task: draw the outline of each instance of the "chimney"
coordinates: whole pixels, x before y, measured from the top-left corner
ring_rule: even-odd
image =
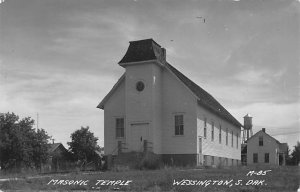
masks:
[[[263,128],[262,129],[262,130],[265,134],[265,130],[267,129]]]

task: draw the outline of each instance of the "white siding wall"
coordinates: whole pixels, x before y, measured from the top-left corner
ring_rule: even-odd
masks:
[[[260,131],[252,137],[247,142],[247,165],[255,164],[253,162],[253,153],[258,153],[258,164],[265,164],[265,153],[269,153],[269,163],[266,164],[270,164],[277,165],[278,163],[278,158],[276,154],[276,149],[279,150],[279,147],[276,141],[272,138],[261,131]],[[259,136],[263,136],[263,146],[259,146]]]
[[[124,142],[125,142],[125,139],[117,139],[116,136],[116,130],[115,119],[118,117],[124,117],[125,119],[125,81],[123,81],[107,101],[105,104],[104,117],[104,151],[105,155],[111,154],[113,151],[117,146],[117,142],[120,140]],[[126,138],[126,134],[125,132],[125,136]],[[126,131],[126,126],[125,129]]]
[[[197,154],[197,135],[196,128],[197,124],[196,119],[197,119],[196,112],[196,100],[188,88],[187,88],[172,74],[168,71],[164,70],[163,75],[163,124],[162,129],[163,133],[162,146],[162,154]],[[184,136],[175,136],[175,125],[174,116],[179,113],[184,115]]]
[[[241,133],[240,129],[224,120],[213,114],[207,110],[200,106],[197,106],[197,136],[202,136],[202,151],[203,155],[207,155],[219,157],[223,157],[227,158],[241,160],[241,148],[240,137]],[[207,136],[205,140],[204,136],[204,118],[208,119],[207,120]],[[211,126],[214,121],[214,139],[212,142]],[[219,128],[221,124],[221,145],[219,142]],[[228,145],[226,145],[226,128],[228,128]],[[231,133],[233,130],[233,148],[231,142],[232,137]],[[237,133],[238,135],[238,148],[237,145]],[[231,160],[228,160],[228,163],[231,164]]]

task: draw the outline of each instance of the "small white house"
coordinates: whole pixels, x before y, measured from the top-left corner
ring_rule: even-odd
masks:
[[[262,129],[247,140],[247,165],[252,165],[256,164],[265,165],[285,165],[285,159],[288,154],[288,148],[287,143],[281,143],[274,138],[268,134],[266,133],[265,128],[262,128]]]
[[[150,151],[157,155],[166,163],[172,163],[182,165],[216,165],[221,163],[224,165],[236,165],[240,163],[241,153],[240,141],[241,125],[216,99],[166,61],[166,51],[152,39],[147,39],[138,41],[132,41],[125,55],[118,64],[125,69],[125,72],[97,107],[104,110],[104,151],[105,155],[117,155],[121,153]]]

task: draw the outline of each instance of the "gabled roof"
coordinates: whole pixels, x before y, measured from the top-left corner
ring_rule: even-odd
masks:
[[[197,103],[221,118],[229,122],[238,127],[242,127],[242,125],[212,96],[199,86],[184,75],[180,72],[174,67],[165,61],[163,67],[165,67],[179,79],[186,87],[192,91],[197,98]],[[130,42],[130,45],[125,55],[119,63],[120,64],[132,62],[144,61],[155,60],[159,61],[159,56],[155,54],[157,52],[157,48],[162,49],[160,45],[156,43],[153,39],[144,39],[146,40],[134,41]],[[96,108],[104,109],[104,104],[106,101],[122,81],[125,79],[123,74],[122,76],[114,86],[111,90],[100,103]],[[160,50],[159,52],[161,53],[164,51]]]
[[[198,101],[197,99],[198,104],[204,107],[213,113],[222,118],[239,127],[242,127],[242,125],[219,103],[216,99],[203,89],[184,75],[180,72],[174,67],[168,63],[166,63],[166,67],[170,69],[189,89],[198,97]]]
[[[104,104],[109,98],[117,88],[120,84],[125,78],[125,72],[118,80],[113,87],[109,92],[104,98],[98,105],[97,108],[102,109],[104,109]]]
[[[65,148],[62,144],[63,143],[52,143],[54,144],[50,144],[48,145],[49,149],[48,147],[48,152],[51,153],[55,151],[61,144],[63,148]]]
[[[276,143],[281,144],[280,142],[273,137],[268,134],[265,132],[261,130],[257,132],[247,140],[247,144],[248,142],[248,141],[252,139],[258,135],[260,133],[262,133],[266,135],[275,141]]]

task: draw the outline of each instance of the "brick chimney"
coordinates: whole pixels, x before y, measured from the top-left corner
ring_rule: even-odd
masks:
[[[266,128],[262,128],[262,130],[265,134],[266,131]]]

